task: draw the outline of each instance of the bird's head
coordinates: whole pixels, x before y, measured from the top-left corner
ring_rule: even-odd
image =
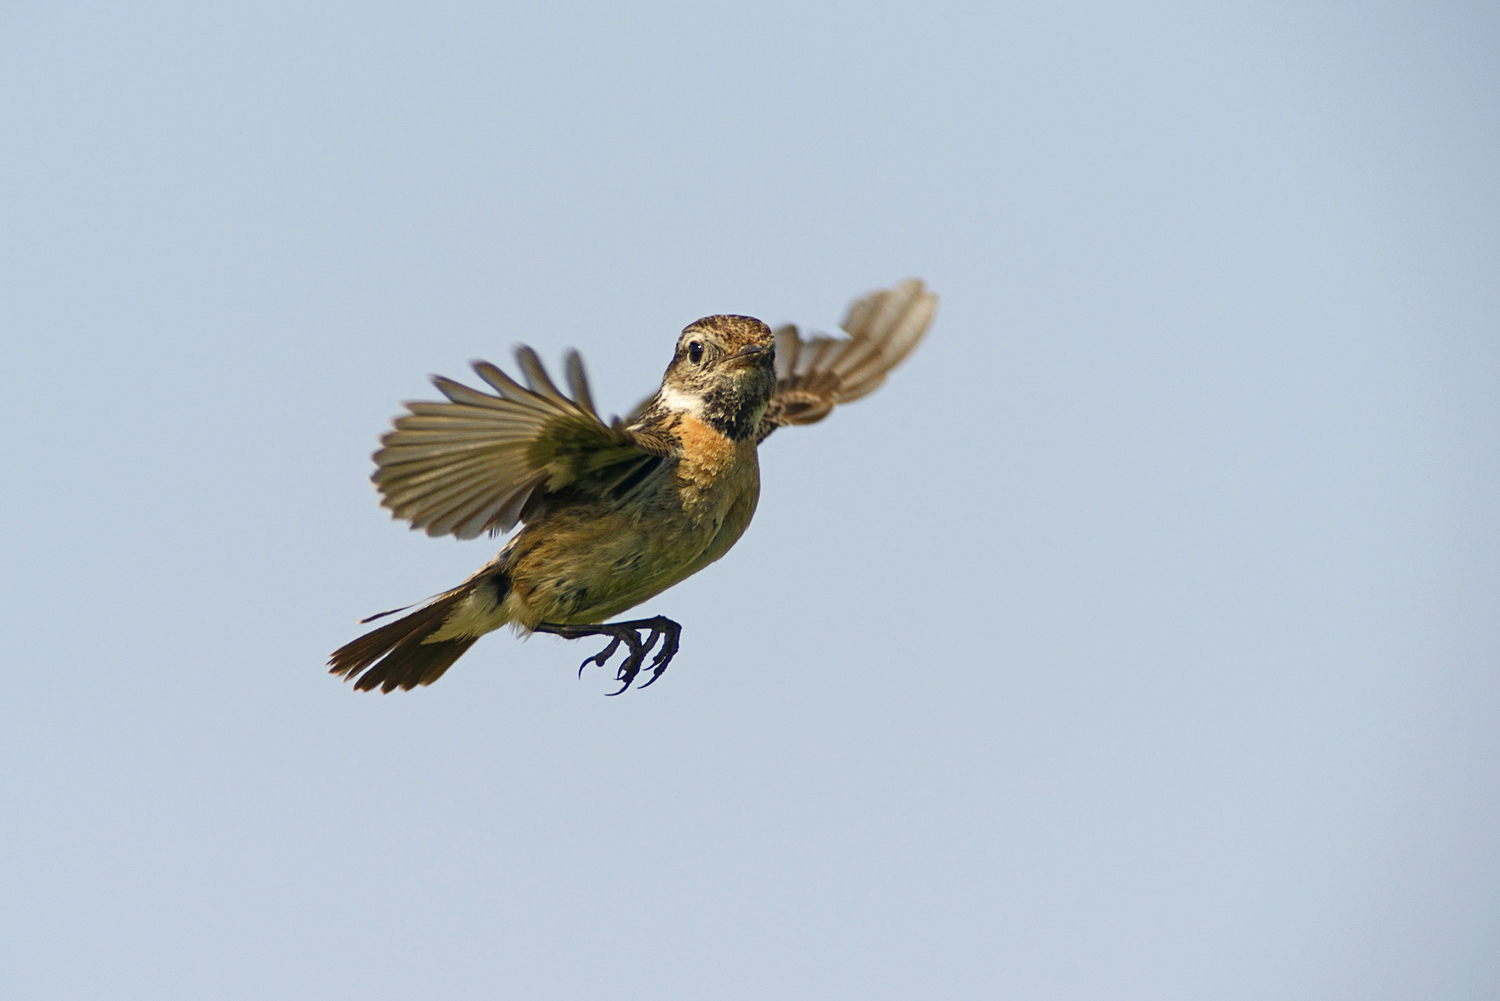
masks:
[[[667,410],[690,413],[738,441],[755,434],[775,387],[773,332],[763,322],[747,316],[719,315],[702,318],[685,328],[679,338],[673,359],[666,372],[658,398],[660,405]]]

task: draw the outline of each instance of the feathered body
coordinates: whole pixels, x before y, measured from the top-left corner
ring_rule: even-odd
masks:
[[[504,625],[574,637],[599,633],[616,639],[595,661],[602,664],[624,638],[633,652],[619,677],[628,686],[644,658],[633,629],[624,637],[618,626],[652,627],[651,645],[671,620],[601,626],[604,621],[676,584],[724,555],[749,525],[759,497],[758,444],[779,425],[819,421],[835,403],[865,395],[917,343],[930,322],[936,300],[915,281],[855,303],[850,319],[864,309],[864,326],[845,321],[854,338],[800,340],[794,327],[773,332],[754,318],[724,315],[704,318],[684,329],[660,389],[626,421],[607,425],[596,415],[578,354],[566,360],[571,399],[556,389],[529,347],[517,352],[530,387],[522,387],[492,365],[477,362],[474,369],[499,395],[491,396],[439,377],[447,403],[411,403],[377,453],[374,479],[394,514],[431,533],[470,537],[523,524],[492,561],[457,588],[334,652],[330,669],[366,689],[409,688],[435,680],[481,636]],[[677,647],[674,631],[653,665],[658,676]]]

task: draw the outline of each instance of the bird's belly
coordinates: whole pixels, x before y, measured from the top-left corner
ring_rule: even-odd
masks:
[[[758,471],[752,465],[747,476],[724,475],[708,489],[696,493],[692,506],[684,506],[669,480],[664,493],[643,498],[639,503],[613,507],[586,505],[554,512],[516,537],[508,570],[511,581],[510,620],[530,630],[539,624],[590,624],[604,621],[672,586],[727,550],[746,528],[758,494]]]

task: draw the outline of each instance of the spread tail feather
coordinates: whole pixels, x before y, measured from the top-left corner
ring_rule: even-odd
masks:
[[[371,631],[335,651],[328,661],[330,672],[347,680],[353,679],[356,690],[372,690],[378,687],[386,694],[398,688],[407,690],[436,681],[479,637],[463,636],[431,642],[423,641],[441,630],[449,616],[474,590],[474,582],[466,584],[441,596],[406,616]]]

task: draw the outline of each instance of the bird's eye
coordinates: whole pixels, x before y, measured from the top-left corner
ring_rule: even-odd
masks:
[[[768,350],[768,361],[774,366],[775,362],[776,354],[774,346]]]
[[[698,341],[691,341],[688,346],[688,356],[690,361],[695,364],[701,362],[703,355],[704,348],[702,343]]]

